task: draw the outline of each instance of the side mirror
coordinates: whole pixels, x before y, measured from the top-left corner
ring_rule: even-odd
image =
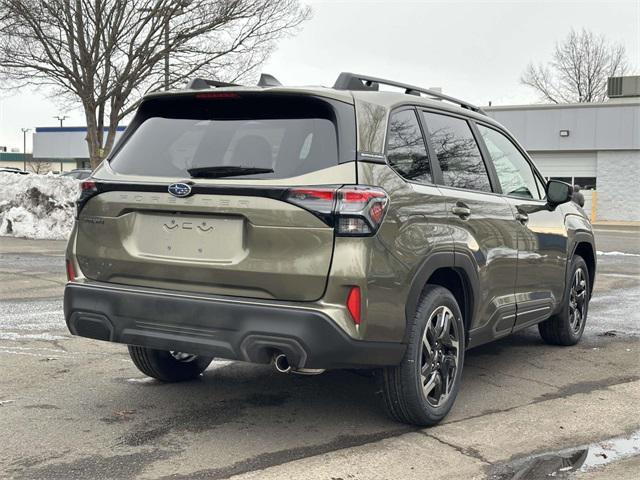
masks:
[[[571,200],[573,192],[573,187],[565,182],[552,179],[548,181],[546,190],[547,202],[550,207],[554,208],[559,205],[567,202]]]

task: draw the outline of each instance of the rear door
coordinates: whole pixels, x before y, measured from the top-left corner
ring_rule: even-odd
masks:
[[[492,161],[506,201],[510,204],[517,218],[518,246],[518,276],[516,286],[517,313],[516,328],[523,328],[547,318],[561,299],[564,291],[567,254],[567,239],[562,212],[558,209],[551,211],[547,209],[543,184],[530,163],[514,142],[498,130],[487,125],[478,124],[478,129]]]
[[[76,254],[82,273],[89,279],[114,283],[257,298],[291,300],[316,300],[323,295],[333,252],[334,230],[321,216],[286,201],[289,186],[355,184],[355,123],[352,105],[332,100],[300,95],[208,92],[155,98],[144,102],[121,144],[94,176],[99,193],[87,202],[79,215]],[[264,173],[218,177],[222,167],[260,168]],[[195,169],[213,168],[212,173],[194,175]],[[175,183],[185,184],[177,188],[168,189]]]
[[[478,276],[478,298],[474,298],[475,310],[470,332],[471,345],[476,344],[510,333],[515,319],[516,307],[514,294],[516,281],[517,239],[514,216],[510,205],[495,191],[470,123],[463,117],[428,111],[422,112],[434,157],[438,160],[434,165],[435,175],[442,193],[446,198],[449,222],[452,228],[456,260],[456,265],[470,264]]]

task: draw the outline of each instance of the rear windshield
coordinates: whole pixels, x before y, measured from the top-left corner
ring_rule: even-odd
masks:
[[[180,96],[149,100],[142,105],[126,137],[110,159],[111,168],[118,173],[150,176],[189,177],[188,169],[210,167],[253,167],[273,170],[273,172],[238,176],[234,178],[284,178],[296,176],[337,165],[340,160],[338,141],[338,124],[336,112],[328,102],[313,97],[201,93],[199,98]]]

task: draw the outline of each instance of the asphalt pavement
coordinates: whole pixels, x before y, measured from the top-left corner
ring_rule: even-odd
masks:
[[[634,456],[640,423],[640,230],[611,227],[597,230],[598,275],[584,339],[577,347],[561,348],[544,345],[533,328],[497,342],[467,352],[462,388],[453,411],[441,425],[430,429],[418,429],[394,423],[382,415],[375,379],[355,372],[335,371],[312,377],[276,374],[270,367],[216,360],[200,380],[168,386],[146,378],[132,365],[124,346],[73,337],[65,330],[61,297],[64,286],[64,242],[0,238],[0,478],[31,479],[221,479],[228,478],[283,479],[374,479],[514,478],[528,479],[545,478],[553,463],[556,478],[638,478],[640,456]],[[571,460],[584,450],[595,458],[577,475]],[[596,453],[603,441],[619,450],[609,463]]]

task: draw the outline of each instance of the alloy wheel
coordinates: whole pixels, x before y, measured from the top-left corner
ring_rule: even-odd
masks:
[[[459,341],[460,333],[452,311],[447,306],[440,306],[433,310],[427,323],[423,336],[421,348],[421,376],[423,393],[428,403],[433,407],[440,407],[451,394],[459,367],[461,352]]]
[[[585,320],[586,300],[587,295],[586,288],[586,279],[584,270],[582,268],[578,268],[574,273],[571,286],[569,304],[569,316],[571,329],[576,333],[580,332]]]

